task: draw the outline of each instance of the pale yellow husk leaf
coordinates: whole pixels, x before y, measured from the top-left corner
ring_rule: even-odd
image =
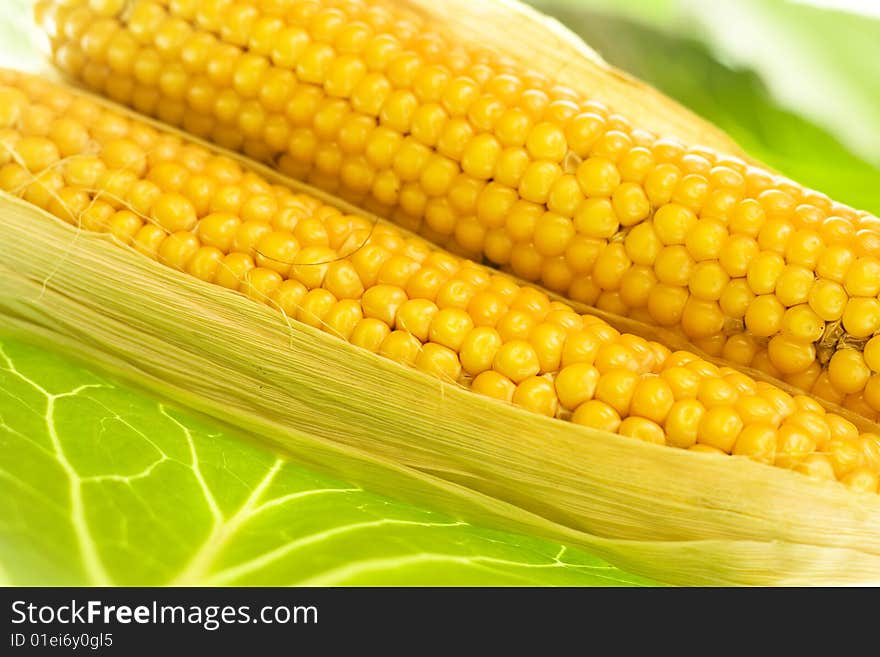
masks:
[[[854,493],[833,482],[816,482],[798,474],[737,458],[696,454],[652,445],[540,416],[484,398],[349,345],[325,333],[284,319],[277,311],[229,291],[168,268],[104,236],[81,231],[16,198],[3,194],[0,202],[0,314],[4,329],[52,344],[108,368],[123,377],[218,418],[259,439],[268,440],[299,461],[377,491],[453,513],[462,518],[583,546],[634,572],[675,584],[880,584],[880,496]]]

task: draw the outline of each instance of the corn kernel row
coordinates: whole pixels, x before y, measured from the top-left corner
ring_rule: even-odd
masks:
[[[804,396],[792,396],[768,384],[636,336],[622,334],[594,316],[577,314],[571,307],[495,271],[440,250],[389,225],[346,214],[311,197],[271,183],[231,160],[108,110],[90,100],[36,78],[0,70],[0,187],[85,230],[110,233],[146,256],[208,282],[236,290],[282,310],[290,318],[328,332],[352,344],[533,412],[652,442],[696,451],[740,455],[826,479],[837,479],[857,490],[877,491],[880,472],[880,435],[859,432],[856,426]]]
[[[469,257],[480,258],[576,300],[622,316],[682,331],[695,345],[734,364],[754,367],[875,420],[880,406],[880,262],[880,221],[736,159],[662,138],[633,126],[622,116],[512,61],[456,42],[439,28],[384,1],[253,0],[40,0],[36,10],[53,43],[56,61],[63,69],[116,100],[262,160],[366,207]]]

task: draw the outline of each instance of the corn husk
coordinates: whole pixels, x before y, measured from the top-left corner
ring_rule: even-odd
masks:
[[[115,243],[111,237],[81,231],[16,198],[0,193],[0,329],[67,351],[154,392],[218,418],[251,439],[269,442],[298,462],[382,493],[442,510],[469,521],[541,536],[587,549],[628,570],[668,583],[720,585],[880,584],[880,496],[854,493],[834,482],[817,482],[795,473],[737,458],[692,453],[653,445],[543,417],[481,397],[349,345],[329,335],[288,320],[269,307],[165,267]],[[409,0],[409,6],[461,35],[523,59],[565,83],[605,101],[645,128],[730,152],[739,151],[726,136],[650,88],[610,68],[562,27],[513,2],[435,3]],[[652,329],[617,318],[616,324],[649,335]],[[251,163],[266,177],[281,178]],[[314,189],[308,192],[343,206]],[[659,333],[672,344],[680,338]]]
[[[676,584],[880,584],[880,496],[853,493],[833,482],[816,482],[798,474],[736,458],[697,454],[649,444],[539,416],[482,397],[351,346],[313,328],[289,321],[271,308],[163,266],[105,236],[81,231],[12,196],[0,198],[0,315],[4,329],[60,347],[133,382],[225,421],[256,439],[268,440],[298,461],[372,489],[449,512],[463,518],[585,547],[632,571]]]

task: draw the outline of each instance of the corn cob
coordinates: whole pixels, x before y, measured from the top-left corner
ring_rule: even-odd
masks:
[[[877,492],[880,472],[880,436],[865,432],[806,396],[794,395],[683,351],[671,353],[665,346],[617,331],[597,317],[583,314],[505,275],[443,251],[390,225],[343,213],[310,196],[272,184],[226,157],[139,123],[38,78],[0,70],[0,187],[84,230],[109,233],[149,257],[202,280],[236,290],[281,310],[289,319],[311,325],[359,347],[529,411],[658,444],[697,451],[737,455],[791,469],[817,478],[836,479],[856,490]]]
[[[680,331],[696,346],[735,365],[755,368],[874,420],[880,407],[880,221],[736,158],[654,135],[604,106],[527,69],[517,61],[462,44],[416,14],[383,1],[233,0],[40,0],[36,14],[51,38],[56,63],[66,72],[120,102],[277,166],[281,171],[342,196],[454,250],[607,312]]]

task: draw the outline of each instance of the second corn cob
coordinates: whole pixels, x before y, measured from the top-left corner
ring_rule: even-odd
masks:
[[[435,240],[604,311],[679,330],[704,351],[735,364],[754,367],[873,419],[880,406],[880,246],[880,221],[732,157],[663,139],[513,61],[457,42],[440,28],[388,2],[289,0],[266,2],[143,0],[94,2],[42,0],[37,13],[51,37],[57,62],[64,70],[119,101],[275,165],[286,172],[354,200]]]
[[[880,440],[804,396],[793,397],[768,384],[632,335],[621,334],[605,323],[476,264],[441,251],[390,226],[347,215],[311,197],[274,185],[226,158],[126,118],[62,88],[31,77],[0,71],[0,188],[87,230],[110,233],[145,255],[204,280],[237,290],[282,310],[289,318],[317,327],[361,347],[528,410],[651,442],[699,451],[740,455],[821,478],[838,479],[856,490],[877,491],[880,468]]]

